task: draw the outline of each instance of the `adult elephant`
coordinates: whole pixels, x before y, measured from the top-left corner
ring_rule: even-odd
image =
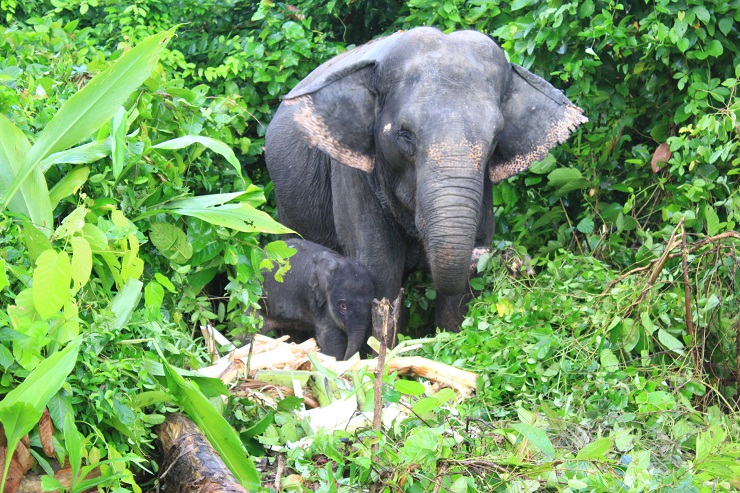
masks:
[[[472,250],[477,246],[490,246],[493,232],[492,185],[526,169],[532,162],[544,158],[552,147],[566,140],[576,127],[587,120],[581,110],[548,83],[519,66],[509,63],[501,49],[485,34],[464,30],[446,35],[436,29],[425,27],[402,32],[361,45],[320,65],[284,98],[266,132],[266,162],[276,193],[280,220],[306,238],[363,262],[373,276],[377,297],[395,298],[407,274],[418,268],[430,268],[437,293],[437,324],[446,329],[458,328],[463,316],[462,304],[467,292]]]

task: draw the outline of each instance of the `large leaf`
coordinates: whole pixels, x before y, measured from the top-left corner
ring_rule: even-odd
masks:
[[[137,279],[129,278],[126,282],[124,286],[116,295],[110,303],[110,308],[113,313],[115,318],[114,322],[116,327],[124,327],[129,321],[140,300],[143,283]]]
[[[245,232],[258,232],[278,234],[291,233],[293,231],[279,223],[266,213],[255,208],[245,203],[239,203],[235,204],[226,204],[216,207],[200,209],[172,209],[177,214],[192,216],[213,224],[218,225]]]
[[[27,178],[38,170],[40,174],[40,163],[46,157],[75,145],[89,136],[114,116],[119,107],[124,104],[132,92],[138,88],[149,76],[155,67],[164,48],[173,35],[174,29],[148,37],[131,50],[126,52],[110,67],[96,76],[81,90],[65,102],[45,128],[41,131],[35,144],[30,148],[22,166],[0,203],[0,210],[5,208]]]
[[[239,436],[231,426],[192,382],[185,380],[160,354],[167,379],[167,385],[174,398],[180,406],[204,433],[213,447],[242,486],[250,490],[257,489],[260,484],[260,478],[254,464],[244,453]]]
[[[278,234],[294,232],[276,221],[266,213],[255,208],[247,202],[225,203],[231,200],[242,197],[249,197],[254,195],[250,187],[246,192],[240,192],[211,195],[176,200],[149,211],[137,217],[134,221],[160,213],[174,213],[180,215],[196,217],[211,224],[222,226],[245,232],[260,232]]]
[[[88,179],[90,171],[90,167],[82,167],[73,170],[65,174],[52,188],[49,193],[52,208],[56,207],[61,200],[75,193]]]
[[[544,431],[527,423],[516,423],[511,426],[517,431],[533,445],[542,452],[544,453],[549,460],[554,460],[555,456],[555,450],[552,443]]]
[[[52,154],[41,161],[40,165],[41,171],[46,172],[52,165],[59,164],[86,164],[94,162],[107,156],[111,153],[111,141],[107,139],[105,140],[98,140],[91,142]]]
[[[6,394],[0,404],[0,408],[10,407],[17,402],[27,403],[41,414],[44,408],[53,395],[59,390],[66,380],[67,375],[71,372],[77,360],[78,352],[82,337],[78,337],[63,350],[53,354],[39,364],[26,378],[22,383]]]
[[[234,168],[241,179],[242,175],[241,166],[232,149],[222,142],[208,137],[193,135],[189,135],[165,141],[152,147],[155,149],[171,150],[180,149],[197,143],[209,149],[222,155]]]
[[[31,430],[40,419],[44,409],[51,398],[62,386],[66,380],[67,376],[73,369],[77,359],[81,338],[77,338],[73,341],[63,350],[52,355],[37,366],[26,378],[22,383],[7,393],[0,403],[0,420],[8,440],[2,483],[2,489],[8,474],[8,468],[19,440]]]
[[[12,212],[23,214],[49,237],[53,220],[52,211],[47,185],[41,170],[29,170],[30,178],[24,181],[20,189],[20,194],[16,195],[18,186],[11,195],[10,191],[14,184],[14,177],[18,177],[31,146],[28,140],[21,130],[2,114],[0,114],[0,197],[2,201],[1,211],[7,206]]]
[[[33,298],[35,309],[44,321],[58,312],[70,298],[71,267],[68,255],[64,252],[56,252],[53,248],[43,252],[36,261],[36,267],[33,273]]]

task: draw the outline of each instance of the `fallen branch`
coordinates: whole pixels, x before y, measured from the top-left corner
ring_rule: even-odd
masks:
[[[192,421],[182,414],[169,414],[164,422],[156,430],[162,443],[163,457],[161,468],[162,472],[159,479],[165,486],[167,493],[247,493],[247,491],[236,479],[199,429]]]

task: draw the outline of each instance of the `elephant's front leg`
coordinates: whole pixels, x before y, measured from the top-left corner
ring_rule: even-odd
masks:
[[[375,293],[377,300],[385,297],[392,301],[397,297],[404,279],[406,245],[391,217],[387,216],[382,209],[375,194],[371,190],[364,172],[333,163],[332,182],[332,194],[334,220],[338,238],[344,254],[358,261],[367,267],[372,277],[375,287]]]

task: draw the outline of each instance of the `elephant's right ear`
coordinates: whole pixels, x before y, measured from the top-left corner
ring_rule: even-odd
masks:
[[[338,266],[338,262],[334,259],[329,257],[321,257],[315,264],[310,278],[308,284],[314,295],[317,306],[322,307],[328,301],[328,297],[331,287],[331,283],[335,272]]]
[[[501,105],[505,128],[498,137],[497,146],[489,168],[489,176],[494,184],[525,170],[534,162],[546,157],[550,149],[567,140],[572,132],[581,124],[588,121],[581,109],[576,106],[561,92],[544,80],[518,65],[511,64],[512,69],[509,87],[503,98]]]
[[[373,170],[375,161],[373,136],[375,121],[375,93],[371,87],[371,79],[375,65],[373,61],[364,60],[331,72],[308,86],[298,87],[287,96],[282,104],[293,106],[293,121],[301,130],[308,144],[319,149],[342,164],[368,172]]]

